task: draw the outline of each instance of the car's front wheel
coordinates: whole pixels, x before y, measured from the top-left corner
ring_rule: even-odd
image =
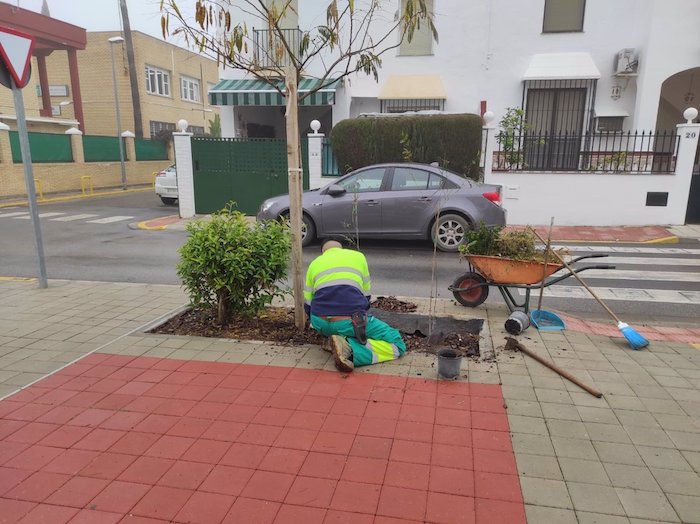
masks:
[[[316,229],[314,224],[311,218],[306,215],[307,214],[302,213],[302,247],[307,247],[315,240],[316,236]],[[290,219],[289,212],[285,212],[281,217],[288,220]]]
[[[176,198],[168,197],[160,197],[160,198],[165,205],[174,205],[177,199]]]
[[[439,250],[447,252],[456,252],[464,242],[467,232],[470,228],[469,222],[462,216],[455,214],[446,214],[439,217],[434,224],[432,232],[432,237],[433,241]]]

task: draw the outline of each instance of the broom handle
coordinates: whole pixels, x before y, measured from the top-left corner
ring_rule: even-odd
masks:
[[[583,389],[590,394],[598,398],[602,397],[602,393],[594,388],[586,384],[565,370],[559,367],[526,348],[512,337],[508,337],[506,346],[507,348],[509,344],[560,375]]]
[[[592,296],[608,313],[616,322],[620,323],[621,321],[613,311],[603,302],[583,280],[571,267],[557,251],[552,251],[558,259],[570,272],[588,291]],[[540,236],[535,230],[531,228],[536,237],[542,242],[544,242]]]
[[[545,285],[545,281],[547,273],[547,268],[548,258],[551,242],[551,234],[553,226],[554,221],[554,217],[551,218],[548,234],[547,243],[545,249],[543,269],[543,275],[541,284],[537,309],[541,310],[542,303],[543,299],[543,292]]]

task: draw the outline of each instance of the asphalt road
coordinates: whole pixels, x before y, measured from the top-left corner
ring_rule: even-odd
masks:
[[[151,191],[41,205],[40,213],[45,214],[41,221],[48,277],[54,279],[180,284],[175,269],[178,259],[178,249],[186,239],[186,233],[179,231],[148,231],[128,228],[129,224],[177,213],[177,208],[163,205]],[[380,241],[361,241],[361,247],[368,259],[372,275],[374,295],[431,296],[431,286],[440,298],[452,298],[447,288],[458,276],[469,269],[455,254],[434,253],[430,242]],[[1,208],[0,213],[0,276],[34,277],[38,274],[31,221],[17,217],[27,212],[26,208]],[[658,318],[676,319],[681,322],[696,323],[700,315],[700,302],[682,304],[637,300],[615,300],[612,308],[627,320]],[[651,288],[700,291],[700,282],[661,281],[651,284],[647,275],[636,279],[617,280],[611,273],[590,280],[592,285],[641,289]],[[591,298],[547,298],[546,307],[590,317],[602,317],[601,309]],[[692,255],[651,254],[633,253],[629,257],[655,257],[661,263],[665,257],[687,257],[689,261],[679,271],[700,272],[700,260]],[[312,246],[303,252],[306,263],[319,253],[319,246]],[[498,290],[492,287],[488,302],[502,302]],[[617,264],[618,270],[635,270],[646,266]],[[700,249],[700,241],[674,246]],[[577,287],[573,278],[561,283]],[[436,284],[432,286],[434,270]]]

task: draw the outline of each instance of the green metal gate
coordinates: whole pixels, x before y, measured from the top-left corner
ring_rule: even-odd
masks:
[[[195,208],[196,214],[207,214],[223,209],[230,200],[236,202],[238,210],[248,215],[255,215],[262,201],[267,198],[288,192],[286,139],[218,138],[192,137],[192,144]],[[303,165],[303,187],[308,190],[309,180],[307,163],[308,153],[308,140],[304,138],[301,144],[301,157]]]

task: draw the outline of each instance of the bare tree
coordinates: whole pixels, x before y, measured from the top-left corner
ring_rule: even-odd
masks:
[[[301,257],[302,210],[301,201],[302,188],[301,165],[298,144],[299,129],[297,107],[304,99],[350,75],[361,72],[377,80],[383,54],[399,47],[404,40],[410,41],[416,30],[426,26],[437,41],[437,34],[429,8],[430,0],[401,0],[399,10],[394,13],[393,2],[378,0],[326,0],[325,20],[315,26],[291,32],[284,28],[286,17],[296,13],[296,0],[195,0],[194,21],[184,15],[176,0],[161,0],[161,25],[164,39],[169,35],[180,35],[201,53],[217,60],[220,65],[243,71],[266,82],[287,99],[287,132],[292,256],[295,308],[295,324],[302,330],[305,323],[303,307],[303,263]],[[316,72],[318,81],[313,89],[298,94],[297,86],[302,73]],[[253,40],[247,21],[251,21],[265,29],[263,42]],[[321,0],[306,0],[310,3],[322,4]]]

